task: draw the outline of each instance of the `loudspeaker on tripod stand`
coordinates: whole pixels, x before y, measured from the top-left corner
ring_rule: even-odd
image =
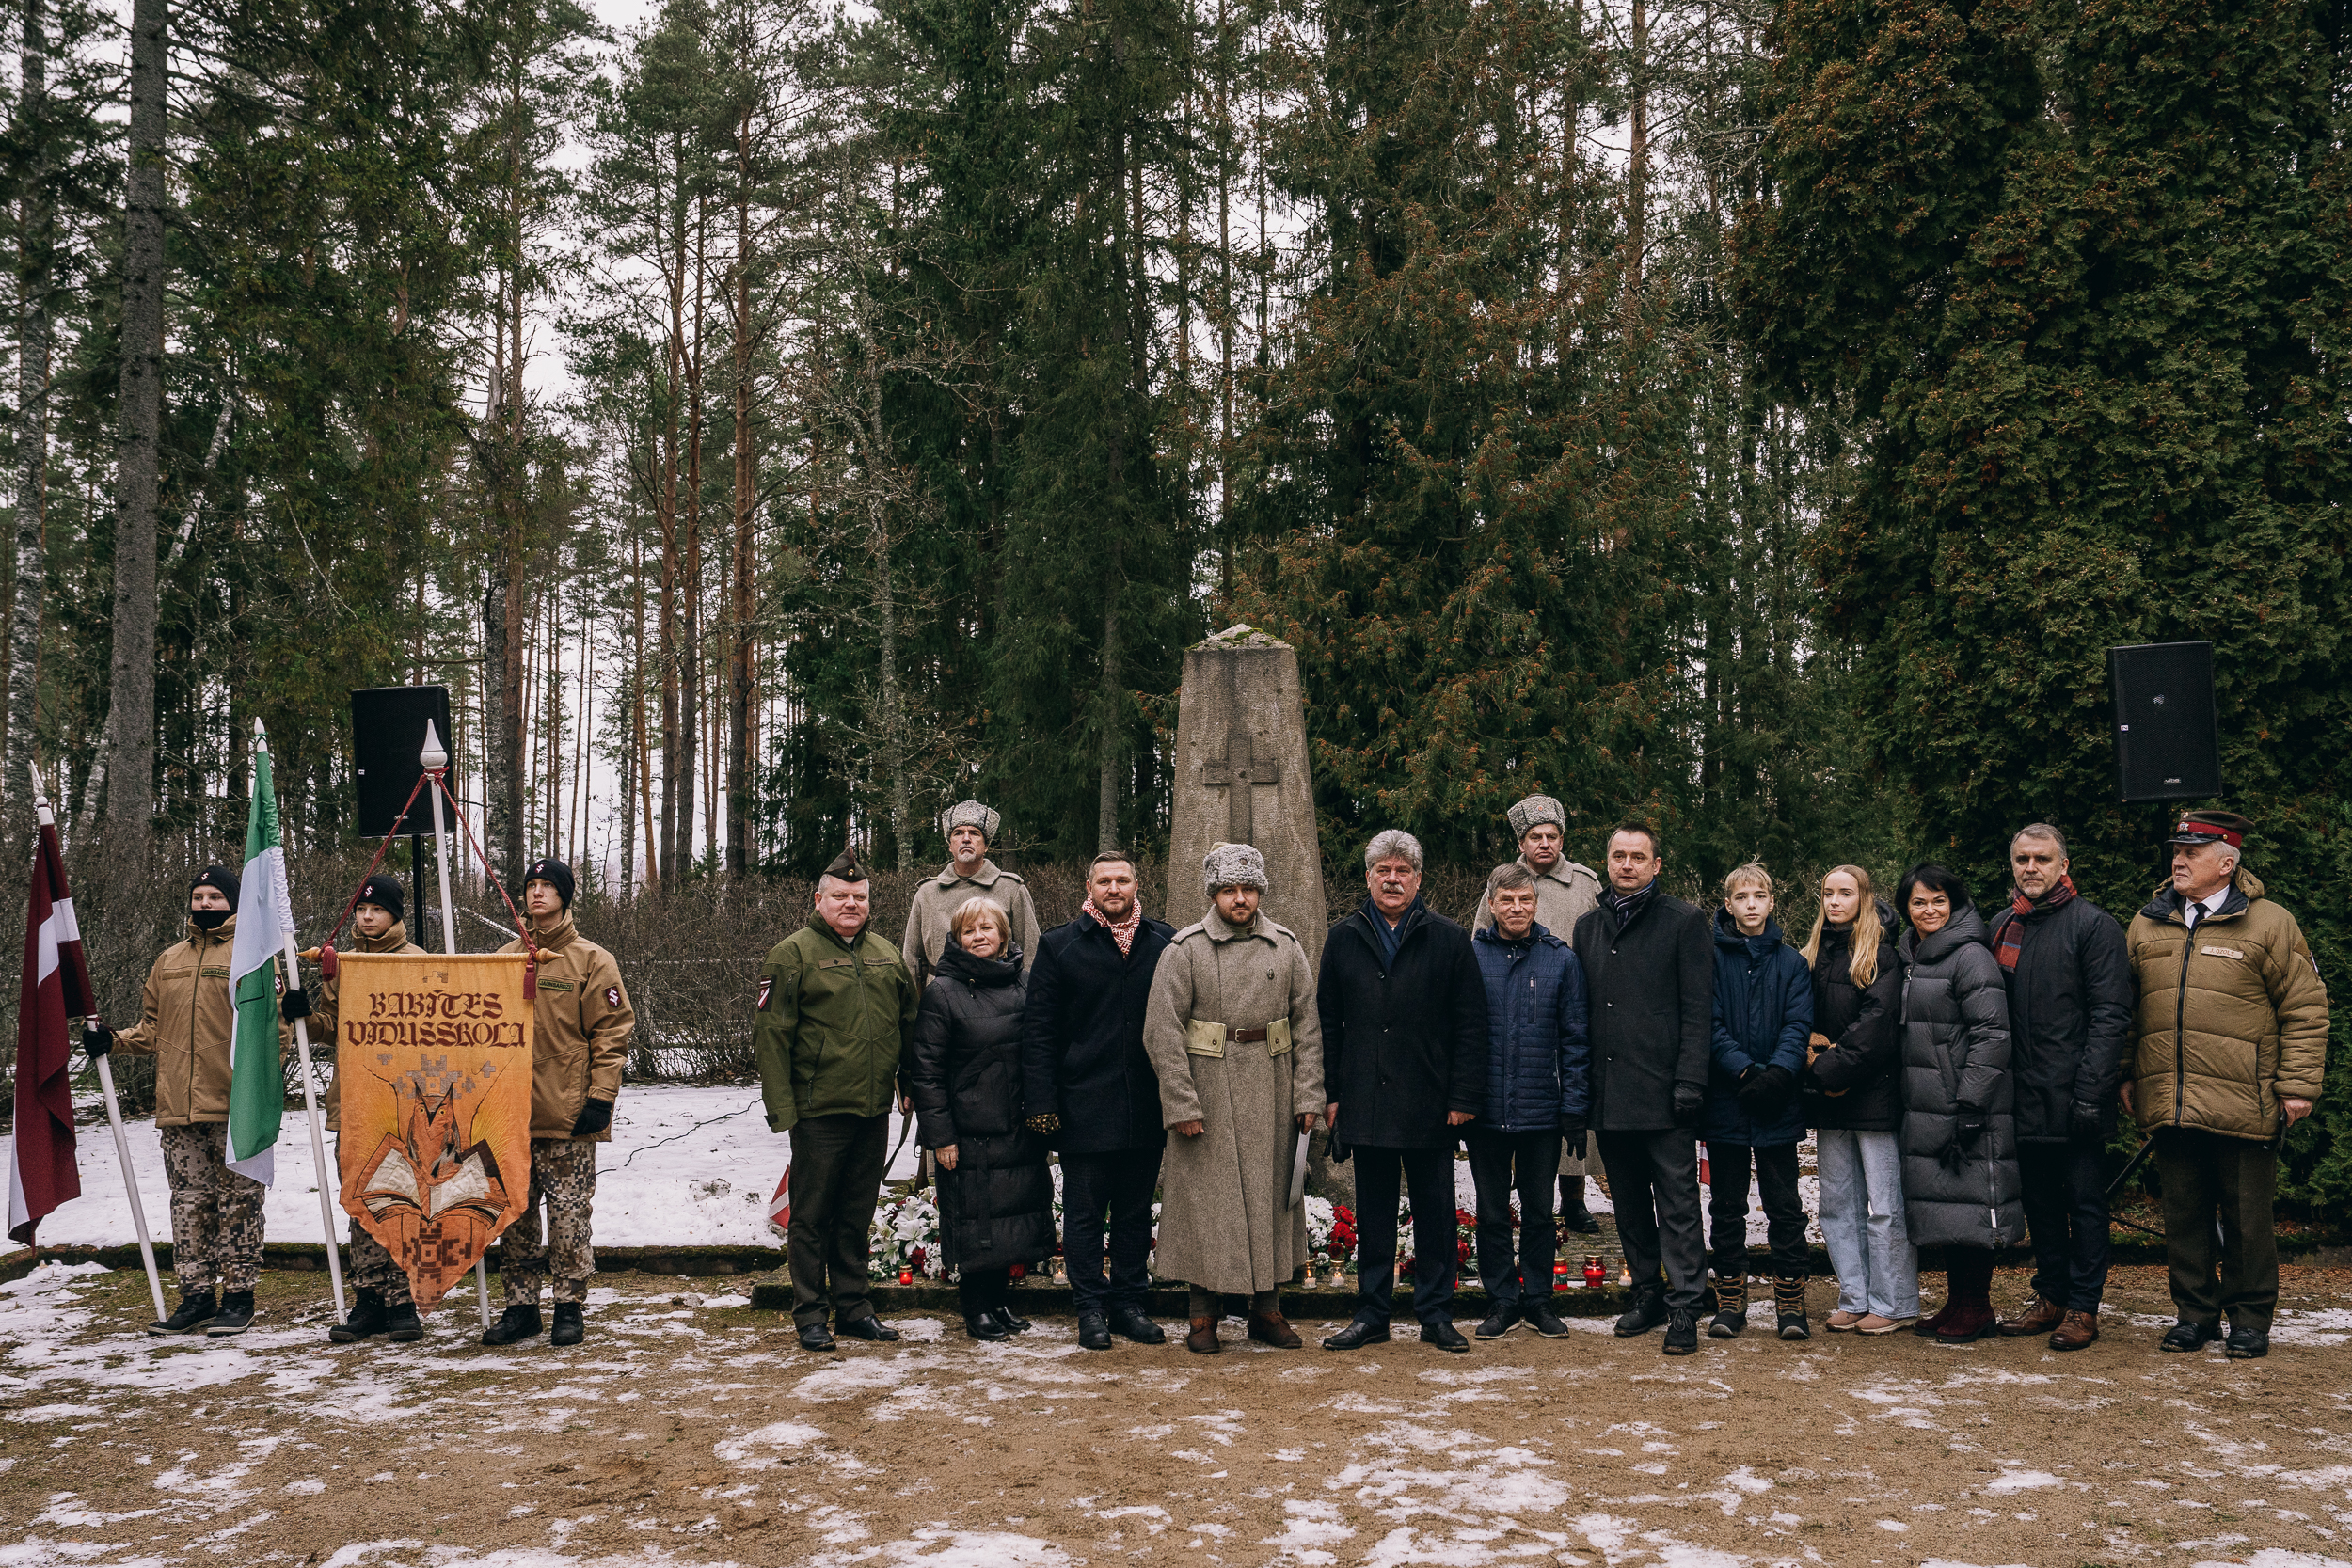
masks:
[[[2211,642],[2120,645],[2108,650],[2114,707],[2116,776],[2120,799],[2126,801],[2203,799],[2221,793]]]

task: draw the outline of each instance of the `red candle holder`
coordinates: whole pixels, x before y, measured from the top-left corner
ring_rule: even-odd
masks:
[[[1587,1255],[1582,1273],[1586,1287],[1590,1289],[1599,1289],[1604,1285],[1606,1276],[1602,1260],[1598,1255]]]
[[[898,1281],[900,1286],[908,1286],[914,1284],[914,1275],[911,1267],[902,1266],[898,1273]]]

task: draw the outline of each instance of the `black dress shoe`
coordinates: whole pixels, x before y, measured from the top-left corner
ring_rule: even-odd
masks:
[[[151,1323],[150,1331],[151,1335],[183,1334],[197,1331],[215,1317],[218,1308],[215,1295],[211,1290],[183,1295],[179,1306],[169,1317]]]
[[[1391,1333],[1387,1324],[1359,1321],[1353,1322],[1345,1328],[1322,1341],[1322,1348],[1334,1351],[1352,1351],[1371,1345],[1391,1342]]]
[[[1019,1314],[1008,1305],[1000,1304],[993,1309],[994,1315],[1009,1333],[1017,1334],[1025,1332],[1034,1326],[1032,1321]]]
[[[395,1342],[414,1342],[422,1339],[423,1330],[413,1302],[392,1304],[387,1307],[385,1313],[385,1329],[389,1338]]]
[[[254,1292],[250,1291],[224,1292],[220,1300],[219,1309],[211,1322],[204,1326],[204,1333],[209,1337],[224,1337],[241,1334],[250,1326],[254,1318]]]
[[[838,1332],[844,1335],[870,1342],[896,1342],[901,1338],[898,1332],[885,1324],[875,1316],[863,1316],[840,1324]],[[997,1314],[1001,1322],[1003,1314],[1000,1307]]]
[[[535,1305],[509,1305],[499,1319],[481,1334],[481,1343],[487,1346],[503,1346],[537,1336],[543,1328],[539,1307]]]
[[[1108,1350],[1111,1346],[1111,1334],[1106,1315],[1101,1312],[1088,1312],[1080,1314],[1078,1322],[1078,1342],[1084,1350]]]
[[[1166,1330],[1156,1323],[1139,1307],[1126,1307],[1114,1309],[1109,1316],[1109,1326],[1112,1332],[1137,1344],[1155,1345],[1166,1344],[1168,1338]]]
[[[996,1316],[993,1310],[985,1309],[977,1313],[965,1315],[966,1334],[973,1339],[985,1342],[997,1342],[1009,1338],[1010,1331]]]
[[[2269,1343],[2267,1332],[2233,1325],[2228,1335],[2225,1343],[2226,1355],[2232,1359],[2261,1358],[2266,1356]]]
[[[1449,1321],[1439,1320],[1423,1324],[1421,1336],[1422,1342],[1451,1353],[1467,1353],[1470,1342]]]
[[[559,1347],[576,1345],[584,1339],[584,1310],[581,1303],[559,1302],[553,1305],[550,1344]]]
[[[1498,1304],[1489,1315],[1475,1329],[1476,1338],[1482,1340],[1489,1340],[1501,1338],[1522,1319],[1517,1303]]]
[[[1630,1307],[1615,1322],[1614,1334],[1621,1338],[1637,1337],[1667,1323],[1668,1315],[1662,1287],[1636,1287]]]
[[[2201,1325],[2184,1321],[2175,1323],[2160,1339],[2160,1350],[2173,1353],[2192,1353],[2200,1350],[2205,1345],[2222,1337],[2218,1324]]]
[[[362,1288],[355,1291],[352,1309],[345,1320],[329,1328],[330,1342],[340,1344],[358,1342],[385,1332],[389,1327],[389,1314],[379,1291]]]
[[[1585,1206],[1580,1203],[1565,1211],[1562,1216],[1569,1230],[1582,1234],[1597,1234],[1601,1228],[1599,1221]]]
[[[817,1323],[801,1328],[798,1333],[799,1342],[803,1350],[814,1352],[831,1352],[836,1348],[836,1340],[824,1323]]]
[[[1566,1338],[1571,1332],[1567,1324],[1547,1305],[1538,1305],[1532,1307],[1523,1307],[1521,1316],[1542,1338]]]
[[[1695,1314],[1690,1310],[1677,1308],[1669,1310],[1662,1352],[1669,1355],[1686,1355],[1695,1353],[1698,1340]]]

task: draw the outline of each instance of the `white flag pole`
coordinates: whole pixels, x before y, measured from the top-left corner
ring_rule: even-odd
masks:
[[[158,1321],[167,1316],[157,1263],[132,1164],[108,1054],[100,1054],[95,1060],[120,1172],[123,1180],[143,1263]],[[55,828],[55,816],[36,765],[29,765],[39,827]],[[96,1025],[102,1021],[94,1013],[85,1018],[86,1024]]]
[[[299,1072],[311,1148],[333,1305],[339,1320],[347,1315],[341,1266],[338,1231],[335,1222],[337,1186],[330,1188],[324,1142],[323,1118],[317,1104],[306,1019],[293,1020],[299,1058]],[[300,987],[299,952],[289,906],[281,910],[285,922],[283,928],[283,957],[289,987]],[[267,741],[262,720],[254,721],[254,744],[257,751],[267,752]]]
[[[452,910],[447,829],[440,788],[440,776],[444,775],[451,760],[432,720],[428,717],[425,742],[419,757],[421,768],[437,776],[428,781],[427,792],[431,797],[434,825],[441,929],[445,955],[456,956],[457,946]],[[479,1322],[485,1330],[491,1323],[485,1257],[477,1259],[475,1276]]]

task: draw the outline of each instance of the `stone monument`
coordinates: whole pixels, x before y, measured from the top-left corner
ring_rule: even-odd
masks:
[[[1170,859],[1165,918],[1180,929],[1200,919],[1207,906],[1198,877],[1203,858],[1216,842],[1250,843],[1264,857],[1272,888],[1261,906],[1270,917],[1296,933],[1312,962],[1318,962],[1327,922],[1296,657],[1287,644],[1245,626],[1236,626],[1185,651],[1174,758]]]

